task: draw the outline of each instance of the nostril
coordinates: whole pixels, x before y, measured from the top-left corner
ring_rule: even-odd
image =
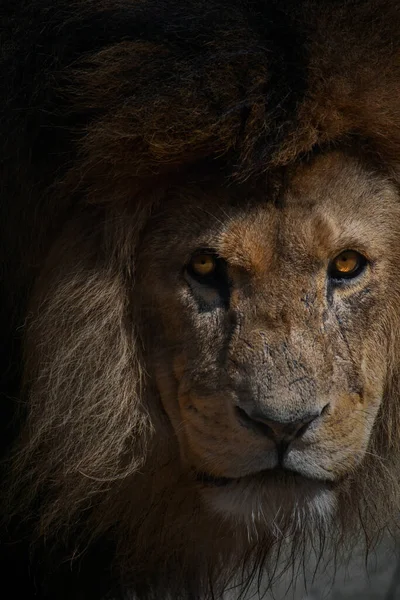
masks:
[[[294,436],[295,438],[299,438],[302,437],[309,427],[309,426],[314,419],[311,420],[305,423],[296,431],[295,430]]]
[[[303,418],[299,424],[298,422],[298,428],[294,432],[294,437],[299,438],[303,436],[310,426],[317,418],[322,416],[328,412],[329,403],[323,407],[323,408],[320,412],[316,412],[313,414]],[[293,425],[296,427],[296,424]]]
[[[327,403],[323,408],[320,414],[320,416],[324,416],[329,413],[330,405],[330,403]]]
[[[235,409],[236,414],[240,423],[247,428],[255,430],[259,432],[273,440],[275,439],[275,435],[273,429],[266,423],[262,421],[253,418],[249,416],[247,412],[238,406],[236,406]]]

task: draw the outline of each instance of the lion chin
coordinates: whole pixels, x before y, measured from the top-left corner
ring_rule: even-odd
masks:
[[[276,473],[266,473],[235,480],[211,480],[202,488],[201,493],[210,509],[217,512],[223,519],[243,520],[247,527],[255,526],[268,528],[278,539],[289,522],[294,530],[300,525],[300,530],[305,519],[312,522],[318,530],[322,527],[328,528],[330,522],[335,516],[337,505],[334,486],[330,483],[323,482],[307,479],[300,475],[277,471]]]

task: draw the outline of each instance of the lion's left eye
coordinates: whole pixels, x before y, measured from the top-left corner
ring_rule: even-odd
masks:
[[[331,279],[338,280],[354,278],[361,274],[367,266],[367,258],[355,250],[345,250],[335,257],[332,261],[329,268],[329,275]]]

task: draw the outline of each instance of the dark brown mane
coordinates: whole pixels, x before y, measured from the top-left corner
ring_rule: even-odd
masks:
[[[0,62],[1,242],[1,356],[2,434],[4,457],[4,564],[10,573],[17,563],[27,574],[30,549],[37,546],[32,577],[21,578],[19,594],[31,594],[34,579],[41,598],[91,598],[124,597],[123,585],[131,586],[139,598],[214,598],[236,576],[252,582],[264,568],[273,580],[275,564],[288,565],[279,557],[280,546],[269,536],[237,553],[249,531],[205,518],[188,488],[175,493],[177,450],[166,442],[169,424],[154,398],[154,383],[146,365],[145,322],[135,311],[135,261],[137,244],[152,212],[159,207],[173,186],[217,178],[228,185],[262,185],[283,168],[326,147],[351,147],[373,158],[393,180],[398,181],[400,149],[400,5],[390,0],[251,0],[243,3],[236,0],[38,0],[29,2],[0,0],[0,15],[3,26]],[[396,407],[387,403],[377,425],[369,463],[370,476],[357,482],[357,495],[348,497],[349,512],[361,517],[357,523],[345,513],[335,531],[327,531],[318,523],[321,549],[329,535],[338,544],[343,530],[359,533],[368,522],[367,542],[379,534],[399,506],[400,418]],[[394,355],[388,395],[398,396],[398,355]],[[169,496],[150,478],[156,472],[171,480]],[[290,551],[300,554],[313,533],[311,527]],[[105,577],[95,584],[97,569],[104,569]],[[379,468],[382,455],[388,459],[387,468]],[[222,541],[214,551],[216,529]]]

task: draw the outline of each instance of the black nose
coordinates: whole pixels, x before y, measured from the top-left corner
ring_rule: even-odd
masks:
[[[313,421],[319,417],[327,409],[327,405],[321,410],[306,413],[297,418],[284,421],[280,421],[269,418],[266,413],[261,413],[251,409],[236,408],[239,421],[244,425],[261,433],[274,441],[277,445],[288,444],[296,438],[300,438],[307,430]]]

